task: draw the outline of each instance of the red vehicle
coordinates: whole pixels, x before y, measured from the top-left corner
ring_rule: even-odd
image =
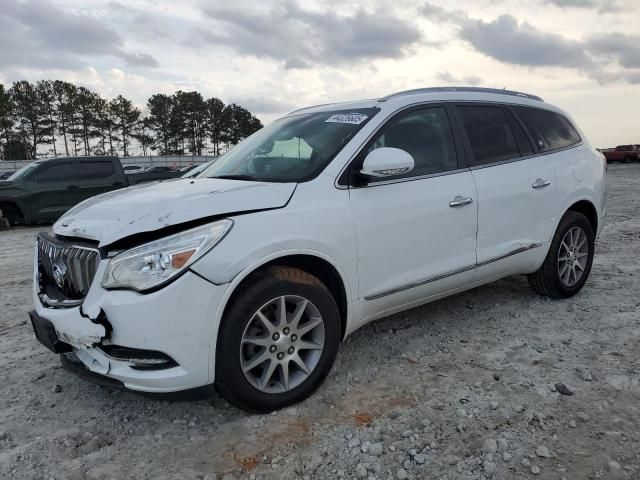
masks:
[[[603,152],[608,164],[616,161],[623,163],[628,163],[631,161],[640,161],[640,145],[620,145],[615,148],[616,149],[605,151]]]

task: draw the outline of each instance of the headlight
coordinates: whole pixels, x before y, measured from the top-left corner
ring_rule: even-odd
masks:
[[[142,291],[161,285],[185,269],[217,244],[223,238],[233,225],[233,220],[225,219],[214,223],[192,229],[151,242],[120,253],[110,260],[102,280],[102,287],[107,289],[124,288]]]

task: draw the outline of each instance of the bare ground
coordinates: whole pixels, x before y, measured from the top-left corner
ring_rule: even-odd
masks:
[[[535,295],[523,277],[514,277],[379,321],[356,332],[342,346],[333,372],[315,396],[297,406],[271,415],[248,415],[217,399],[187,403],[162,402],[89,384],[62,370],[57,359],[35,340],[26,314],[30,307],[33,241],[38,229],[18,229],[0,234],[0,479],[240,478],[469,478],[542,478],[547,479],[640,478],[640,164],[609,167],[609,216],[598,244],[592,275],[581,293],[570,300],[552,301]],[[569,396],[556,392],[555,383],[565,383],[574,394]]]

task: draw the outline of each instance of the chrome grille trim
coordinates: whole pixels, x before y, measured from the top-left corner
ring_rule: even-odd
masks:
[[[96,273],[100,259],[100,255],[97,249],[77,245],[53,238],[44,233],[39,233],[37,240],[38,262],[41,289],[45,284],[57,290],[64,298],[63,303],[71,303],[67,300],[82,300],[86,296]]]

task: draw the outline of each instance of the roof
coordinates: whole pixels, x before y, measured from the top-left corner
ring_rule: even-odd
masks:
[[[407,90],[393,93],[377,99],[361,100],[337,103],[330,103],[311,106],[299,109],[288,113],[287,116],[297,114],[321,112],[335,110],[362,108],[373,108],[381,104],[393,99],[402,102],[403,98],[413,95],[434,95],[437,99],[437,94],[448,94],[447,97],[451,97],[451,94],[456,93],[467,94],[468,99],[479,99],[478,94],[488,94],[509,97],[514,100],[517,98],[534,102],[545,102],[542,98],[538,96],[517,91],[502,89],[475,87],[430,87]]]
[[[516,91],[501,89],[477,87],[428,87],[408,90],[397,92],[378,99],[379,102],[384,102],[392,98],[410,95],[428,93],[459,92],[487,93],[503,95],[514,96],[522,98],[526,98],[531,100],[544,101],[541,97],[534,95]]]

